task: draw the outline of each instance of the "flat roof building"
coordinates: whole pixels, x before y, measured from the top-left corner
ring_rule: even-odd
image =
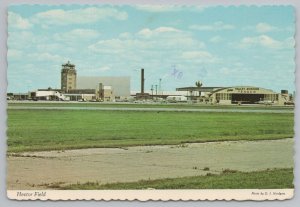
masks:
[[[117,97],[130,97],[130,77],[125,76],[123,77],[113,77],[115,76],[108,77],[102,76],[104,77],[98,77],[82,76],[78,76],[77,79],[77,86],[78,88],[87,89],[95,89],[99,90],[99,84],[101,84],[104,86],[110,86],[113,90],[114,96]]]

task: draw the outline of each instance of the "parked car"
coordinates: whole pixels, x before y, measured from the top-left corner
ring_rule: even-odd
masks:
[[[286,101],[288,102],[284,102],[284,105],[293,105],[294,107],[294,102],[290,101]]]

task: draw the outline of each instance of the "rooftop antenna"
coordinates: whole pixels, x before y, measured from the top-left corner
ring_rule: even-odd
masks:
[[[162,92],[161,89],[161,83],[162,79],[160,77],[159,79],[159,92],[161,93]]]

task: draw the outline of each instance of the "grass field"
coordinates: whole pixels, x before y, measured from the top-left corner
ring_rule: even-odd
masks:
[[[260,113],[221,113],[203,112],[199,113],[191,112],[165,112],[121,111],[53,110],[12,110],[8,109],[8,152],[76,149],[83,148],[106,147],[122,147],[138,145],[152,145],[179,144],[189,142],[223,141],[228,140],[245,140],[276,139],[292,137],[294,133],[293,128],[293,114],[283,113],[284,114]]]
[[[287,169],[277,169],[260,171],[252,172],[240,172],[225,170],[220,175],[212,174],[208,174],[205,176],[199,176],[176,178],[169,179],[149,180],[143,180],[136,182],[122,183],[104,184],[100,184],[96,182],[81,183],[64,186],[60,186],[59,184],[49,184],[48,187],[51,188],[67,190],[103,190],[132,189],[145,189],[149,188],[160,189],[277,189],[292,188],[294,187],[293,182],[294,177],[292,167]]]

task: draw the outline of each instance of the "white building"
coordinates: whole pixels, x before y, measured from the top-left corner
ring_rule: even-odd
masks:
[[[129,98],[130,96],[130,77],[125,77],[127,76],[121,77],[96,77],[82,76],[78,76],[77,79],[77,88],[80,89],[94,89],[99,90],[99,84],[101,84],[104,86],[110,86],[113,90],[114,96],[116,99],[120,99]]]
[[[53,90],[38,90],[34,92],[34,98],[36,98],[38,100],[62,100],[64,101],[69,99],[63,94],[57,91]]]

